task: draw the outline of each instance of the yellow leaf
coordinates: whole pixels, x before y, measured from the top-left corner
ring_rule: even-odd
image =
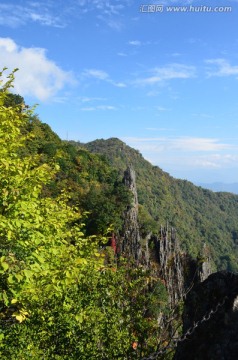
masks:
[[[16,313],[13,313],[12,317],[13,315],[16,319],[18,321],[21,323],[22,322],[25,320],[27,315],[29,315],[29,313],[23,309],[18,313],[14,312]]]
[[[10,268],[9,267],[8,263],[4,262],[1,262],[2,268],[3,268],[5,272],[6,271]]]
[[[24,316],[20,314],[15,316],[17,320],[21,323],[24,319]]]

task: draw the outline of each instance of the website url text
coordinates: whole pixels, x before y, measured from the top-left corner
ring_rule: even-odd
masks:
[[[216,13],[231,12],[233,7],[229,6],[208,6],[204,5],[196,6],[189,5],[191,6],[169,6],[161,5],[147,4],[143,4],[145,5],[140,5],[140,12],[143,13],[153,13],[174,12],[189,12],[187,13],[194,12],[212,12]]]

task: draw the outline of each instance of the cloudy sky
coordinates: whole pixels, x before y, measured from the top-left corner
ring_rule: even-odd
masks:
[[[37,111],[42,121],[48,123],[61,138],[87,142],[99,138],[117,137],[141,152],[146,159],[176,177],[198,182],[238,182],[238,26],[238,0],[191,1],[164,0],[160,1],[146,0],[44,0],[40,1],[12,0],[0,0],[0,68],[19,69],[16,75],[15,91],[25,97],[27,104],[38,104]]]

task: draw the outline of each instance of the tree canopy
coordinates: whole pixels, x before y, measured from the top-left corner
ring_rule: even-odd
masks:
[[[165,225],[167,222],[176,228],[182,249],[195,257],[199,254],[205,244],[209,247],[214,264],[214,269],[222,270],[237,271],[238,267],[237,259],[238,253],[237,229],[238,207],[238,195],[223,192],[215,193],[197,186],[186,180],[175,179],[157,166],[154,166],[143,158],[141,154],[136,150],[128,146],[120,140],[115,138],[105,140],[101,139],[93,141],[84,145],[86,149],[94,153],[105,156],[112,165],[116,167],[122,173],[128,164],[132,165],[136,173],[137,181],[138,200],[140,207],[140,224],[142,231],[158,233],[161,225]]]
[[[67,168],[67,160],[62,155],[65,144],[55,143],[56,149],[50,148],[48,155],[39,151],[40,124],[34,117],[33,110],[23,106],[21,101],[11,101],[7,101],[10,90],[14,82],[14,73],[10,73],[7,82],[1,80],[0,103],[0,278],[0,356],[2,360],[55,359],[138,359],[156,349],[161,339],[160,330],[157,325],[158,312],[166,308],[167,296],[163,283],[141,267],[136,267],[123,258],[119,267],[112,255],[112,261],[105,261],[105,250],[102,246],[109,238],[98,235],[112,219],[99,220],[103,223],[94,225],[90,235],[91,224],[90,215],[95,224],[96,215],[88,208],[88,221],[82,210],[86,195],[91,202],[91,206],[99,210],[103,200],[97,201],[92,185],[100,184],[100,176],[105,182],[105,197],[114,194],[117,203],[123,191],[115,177],[115,171],[107,166],[100,172],[103,162],[101,158],[83,151],[75,154],[74,147],[70,148],[72,157],[81,170],[78,175],[77,188],[83,187],[81,202],[76,206],[69,192],[62,186],[63,178],[62,166]],[[100,162],[100,166],[91,167],[83,164],[85,156]],[[102,212],[108,215],[115,210],[111,208]],[[87,184],[85,178],[90,182],[86,191]],[[56,188],[52,191],[52,182]],[[66,176],[66,184],[70,179]],[[39,133],[34,131],[37,126]]]

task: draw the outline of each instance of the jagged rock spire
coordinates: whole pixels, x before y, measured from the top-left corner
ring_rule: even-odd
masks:
[[[183,298],[185,290],[184,289],[184,269],[178,240],[176,236],[176,230],[172,227],[169,231],[168,224],[166,228],[161,227],[160,239],[157,240],[159,244],[159,256],[160,272],[161,276],[165,281],[167,290],[168,290],[170,306],[173,307],[177,302]]]
[[[136,207],[138,210],[138,197],[136,183],[136,176],[135,171],[132,166],[127,166],[129,167],[125,170],[124,175],[123,181],[124,183],[129,189],[132,193],[133,197],[132,202],[132,206]]]
[[[122,231],[121,242],[121,251],[128,256],[132,256],[135,260],[139,260],[141,255],[140,236],[139,232],[138,215],[138,198],[136,184],[136,177],[134,169],[130,165],[124,173],[124,177],[123,182],[129,189],[132,193],[132,203],[125,212],[124,217],[124,223]]]

